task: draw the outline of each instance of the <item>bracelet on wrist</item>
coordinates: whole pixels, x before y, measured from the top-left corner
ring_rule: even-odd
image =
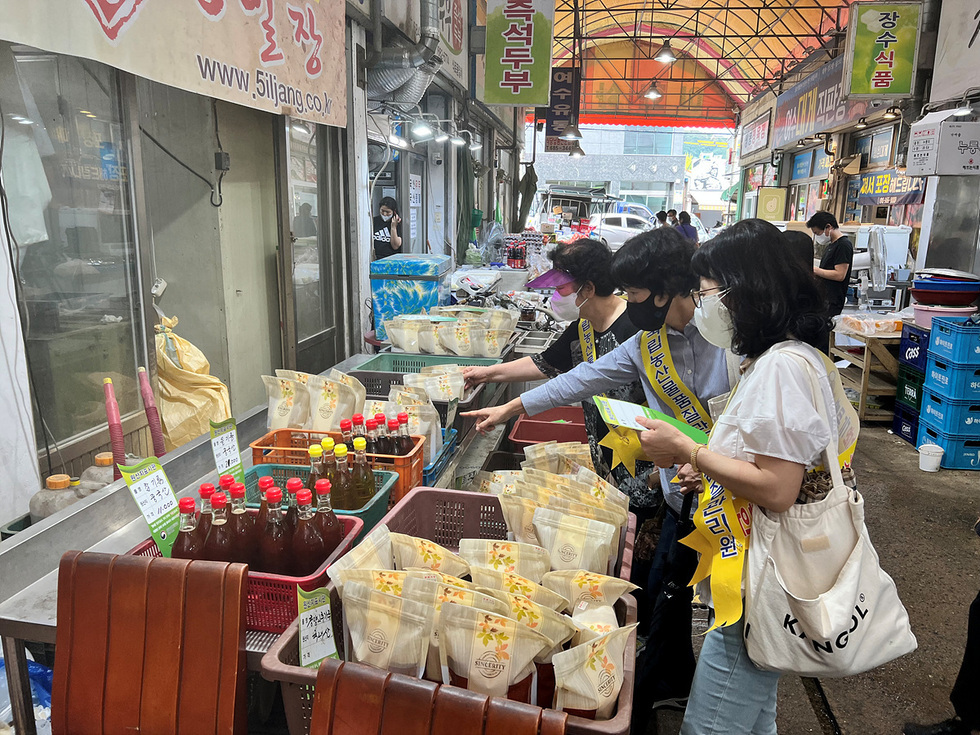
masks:
[[[701,472],[697,461],[699,452],[703,449],[707,449],[706,445],[702,444],[696,444],[693,448],[690,455],[690,464],[692,468],[695,472],[700,474]]]

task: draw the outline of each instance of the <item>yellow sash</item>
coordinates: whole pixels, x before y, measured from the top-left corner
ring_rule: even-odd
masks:
[[[644,332],[641,339],[645,369],[650,383],[661,402],[673,412],[676,418],[684,421],[691,426],[706,431],[710,431],[712,424],[709,414],[679,376],[673,362],[668,344],[665,324],[659,332]]]
[[[580,318],[578,322],[578,332],[584,361],[588,363],[593,363],[596,359],[596,350],[594,333],[594,329],[588,320]]]

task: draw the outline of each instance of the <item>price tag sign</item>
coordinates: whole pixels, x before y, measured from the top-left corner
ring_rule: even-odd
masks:
[[[210,421],[210,430],[212,449],[218,474],[232,474],[235,478],[236,482],[245,483],[245,474],[241,462],[241,458],[237,434],[237,423],[233,417],[218,423]]]
[[[316,668],[325,658],[339,658],[335,642],[329,595],[327,588],[320,588],[307,592],[297,586],[297,594],[299,625],[299,640],[300,662],[302,667]]]
[[[151,534],[163,556],[170,557],[172,547],[179,529],[179,511],[178,502],[167,476],[156,457],[151,457],[133,466],[119,466],[120,471],[134,499],[141,511],[149,527]]]

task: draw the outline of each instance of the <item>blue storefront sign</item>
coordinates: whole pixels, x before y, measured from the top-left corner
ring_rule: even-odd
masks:
[[[795,181],[809,178],[813,159],[813,150],[802,152],[794,155],[791,181]]]
[[[861,175],[858,197],[858,205],[895,205],[918,204],[923,201],[925,190],[926,178],[909,177],[894,170],[878,171]]]

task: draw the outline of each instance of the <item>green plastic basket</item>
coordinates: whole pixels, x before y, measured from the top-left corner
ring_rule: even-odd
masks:
[[[363,521],[363,528],[360,534],[354,541],[355,545],[378,524],[387,512],[391,491],[399,476],[397,472],[374,470],[376,493],[364,507],[355,511],[339,510],[338,513],[359,518]],[[258,488],[258,479],[263,476],[272,476],[277,486],[284,488],[288,479],[294,477],[301,479],[305,485],[309,477],[310,467],[300,465],[263,464],[248,469],[245,474],[246,500],[249,507],[258,507],[260,500]]]

